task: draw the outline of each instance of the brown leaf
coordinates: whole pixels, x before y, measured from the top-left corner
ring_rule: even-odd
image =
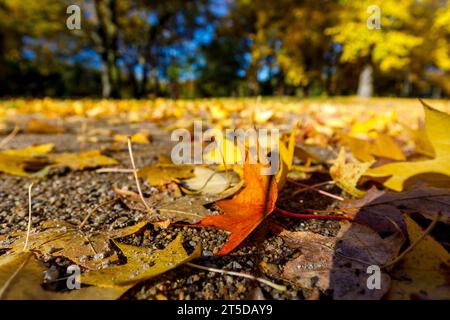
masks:
[[[381,266],[396,256],[400,248],[401,244],[391,239],[382,239],[376,232],[365,226],[353,223],[344,223],[336,237],[327,237],[310,232],[295,232],[283,231],[279,234],[285,241],[289,247],[299,249],[296,256],[283,266],[281,274],[282,278],[298,286],[309,289],[317,288],[331,293],[334,299],[380,299],[389,289],[390,277],[385,273],[381,272],[381,290],[369,290],[366,285],[369,275],[366,271],[369,265],[376,265]]]
[[[47,134],[53,134],[64,133],[65,131],[64,127],[58,126],[53,125],[45,121],[36,119],[31,119],[27,124],[25,130],[26,133]]]
[[[203,218],[211,215],[211,212],[204,206],[233,195],[242,187],[242,182],[241,182],[223,192],[212,195],[196,194],[186,195],[181,197],[175,198],[157,195],[153,197],[146,198],[145,200],[150,206],[154,208],[151,212],[147,212],[147,218],[151,223],[159,221],[164,221],[169,220],[172,222],[178,222],[197,223]],[[131,209],[138,210],[147,211],[138,194],[132,191],[121,189],[114,187],[114,191],[119,195],[124,203]]]
[[[439,211],[442,215],[441,221],[450,225],[450,189],[436,188],[416,185],[416,186],[404,192],[380,191],[374,187],[369,190],[363,198],[354,200],[347,200],[341,204],[341,208],[346,209],[346,212],[354,215],[357,222],[368,225],[374,229],[381,231],[390,231],[388,230],[378,230],[388,227],[383,225],[390,223],[384,220],[389,219],[392,227],[392,220],[403,230],[406,231],[405,224],[400,212],[415,213],[419,213],[432,221]]]

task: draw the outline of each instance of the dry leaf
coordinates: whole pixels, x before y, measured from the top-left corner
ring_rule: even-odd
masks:
[[[205,217],[211,215],[211,212],[204,206],[212,203],[217,200],[224,199],[233,195],[242,187],[243,183],[241,182],[225,191],[214,195],[205,195],[201,194],[195,195],[187,195],[173,199],[167,196],[150,198],[145,199],[148,205],[154,208],[151,212],[147,212],[147,218],[151,223],[169,220],[173,222],[181,222],[196,223]],[[134,210],[148,211],[142,202],[140,196],[136,193],[131,191],[114,188],[114,190],[121,198],[125,205]]]
[[[118,163],[115,159],[110,158],[101,154],[99,150],[92,150],[87,152],[79,153],[68,153],[52,154],[47,157],[54,163],[49,167],[68,167],[73,170],[82,170],[88,168],[93,168],[97,167],[102,166],[114,165]]]
[[[69,259],[79,265],[91,269],[97,269],[105,266],[117,260],[117,256],[111,248],[109,244],[109,237],[106,233],[87,234],[75,226],[66,222],[58,220],[45,221],[41,226],[41,232],[33,231],[30,233],[28,246],[29,250],[34,250],[44,255],[63,256]],[[26,239],[26,231],[18,231],[0,238],[0,249],[9,249],[11,253],[20,252],[24,246]]]
[[[374,178],[389,177],[383,184],[388,188],[398,191],[402,191],[407,180],[420,174],[419,178],[426,181],[435,186],[441,186],[448,185],[450,173],[450,148],[449,137],[450,115],[435,109],[434,109],[422,102],[425,113],[425,128],[427,136],[433,147],[436,155],[434,159],[422,161],[390,163],[367,171],[364,175]]]
[[[337,159],[335,160],[333,165],[330,169],[330,175],[339,187],[350,194],[354,196],[359,197],[363,196],[365,192],[355,188],[360,178],[367,170],[371,166],[373,162],[359,163],[346,163],[346,156],[345,152],[342,147]]]
[[[203,167],[196,166],[193,173],[194,177],[184,180],[180,183],[190,191],[199,192],[206,194],[218,194],[223,192],[231,186],[237,184],[239,181],[239,176],[233,171],[221,172],[217,172],[211,169]]]
[[[392,203],[377,200],[381,200],[386,193],[385,191],[381,191],[373,187],[368,190],[362,198],[354,199],[347,199],[339,204],[340,208],[343,209],[346,215],[353,218],[354,221],[360,224],[368,226],[379,233],[389,233],[401,231],[406,235],[406,227],[401,210]]]
[[[363,225],[346,223],[342,225],[337,237],[327,237],[310,232],[294,232],[284,231],[279,234],[285,241],[289,247],[299,249],[297,255],[283,266],[281,278],[289,281],[303,288],[311,289],[318,288],[324,291],[329,291],[335,300],[362,299],[380,299],[389,289],[389,276],[385,273],[381,272],[381,290],[369,290],[366,285],[369,275],[366,268],[370,265],[376,265],[381,266],[396,256],[401,245],[399,242],[383,239],[371,229]]]
[[[115,243],[118,247],[127,258],[126,264],[88,272],[83,274],[81,278],[82,284],[88,284],[103,287],[114,288],[133,285],[141,281],[150,279],[189,261],[200,257],[201,253],[201,246],[197,246],[194,251],[190,254],[186,252],[183,246],[181,233],[179,236],[162,250],[154,250],[147,248],[128,245],[120,243]]]
[[[178,179],[190,178],[194,176],[194,167],[190,165],[177,165],[173,164],[159,163],[161,164],[150,165],[142,168],[138,170],[138,175],[139,177],[147,179],[150,184],[155,186],[163,184],[166,184]]]
[[[0,172],[16,175],[22,176],[26,176],[30,174],[28,171],[32,171],[32,169],[36,169],[33,171],[38,171],[44,167],[50,162],[42,157],[53,149],[53,144],[46,144],[40,145],[27,147],[22,149],[10,150],[6,150],[0,151]]]
[[[405,156],[402,151],[399,147],[395,142],[393,138],[385,134],[380,133],[376,133],[376,137],[374,142],[369,141],[365,139],[361,139],[349,136],[346,137],[341,141],[342,145],[348,146],[353,155],[359,160],[365,162],[369,162],[374,160],[374,156],[397,160],[406,160]]]
[[[243,159],[240,147],[234,140],[224,136],[222,139],[219,139],[214,142],[215,147],[208,152],[203,155],[203,159],[204,163],[207,163],[223,165],[230,165],[240,163],[242,163]]]
[[[10,254],[6,254],[0,257],[0,299],[5,300],[114,300],[120,298],[130,287],[116,288],[106,288],[90,287],[60,292],[44,290],[42,286],[44,273],[46,269],[36,258],[31,251],[25,252],[18,252]]]
[[[282,189],[286,181],[287,176],[289,171],[292,169],[293,165],[295,146],[296,129],[294,128],[289,136],[289,140],[287,146],[286,146],[284,142],[280,140],[279,144],[280,162],[280,168],[275,176],[277,183],[279,191]]]
[[[31,119],[27,124],[25,130],[26,133],[47,134],[53,134],[64,133],[65,131],[64,127],[58,126],[53,125],[45,121],[40,120],[36,119]]]
[[[392,272],[392,279],[391,290],[387,293],[387,298],[396,300],[403,299],[449,299],[450,295],[450,254],[436,241],[431,236],[427,235],[409,252],[404,257],[394,268]],[[422,229],[409,217],[405,215],[410,241],[413,242],[423,233]]]
[[[347,200],[340,205],[341,208],[346,210],[347,214],[352,214],[359,222],[371,220],[370,226],[374,229],[381,228],[383,224],[390,224],[392,228],[394,222],[406,232],[406,226],[401,215],[401,211],[409,213],[419,213],[432,221],[439,212],[442,216],[441,221],[450,225],[450,189],[446,189],[423,186],[415,186],[414,188],[400,193],[389,191],[382,191],[378,190],[374,187],[369,190],[363,198],[352,200]],[[382,221],[387,218],[391,221]]]

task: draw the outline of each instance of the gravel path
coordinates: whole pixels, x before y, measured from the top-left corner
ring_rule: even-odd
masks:
[[[290,218],[273,214],[233,253],[224,257],[214,257],[227,238],[227,232],[208,228],[190,228],[182,226],[172,226],[166,229],[162,229],[149,225],[145,231],[123,239],[126,243],[154,248],[162,248],[175,238],[177,233],[182,232],[186,250],[191,250],[200,242],[203,247],[203,257],[195,263],[211,267],[249,273],[262,277],[261,264],[277,268],[289,259],[294,252],[286,246],[281,238],[272,234],[267,228],[269,221],[274,221],[290,230],[307,230],[330,236],[336,235],[340,223],[333,221],[309,220]],[[114,199],[113,186],[126,187],[131,190],[135,190],[134,178],[129,174],[109,173],[98,173],[94,170],[74,171],[63,169],[52,170],[45,179],[37,181],[33,188],[32,213],[32,224],[35,228],[43,221],[51,219],[61,219],[78,225],[88,212],[101,203]],[[125,299],[253,299],[261,298],[272,299],[304,299],[305,295],[301,288],[294,288],[288,284],[288,291],[281,292],[251,280],[203,271],[186,266],[182,266],[150,281],[138,284],[125,295]],[[0,173],[0,235],[19,229],[25,230],[27,222],[27,188],[32,179],[13,176]],[[87,130],[94,128],[110,129],[117,133],[131,134],[143,129],[150,130],[152,138],[151,145],[133,145],[136,163],[138,167],[154,163],[160,154],[169,155],[171,146],[168,133],[147,123],[137,124],[120,123],[112,124],[105,121],[96,121],[88,120]],[[68,119],[63,125],[69,130],[63,134],[52,135],[19,133],[7,147],[12,148],[21,148],[34,144],[55,143],[55,152],[80,152],[80,144],[77,140],[81,125],[81,119]],[[126,227],[146,218],[144,213],[131,210],[121,203],[114,201],[99,208],[89,221],[87,228],[94,230],[102,230],[112,227]],[[301,212],[301,208],[325,209],[332,204],[331,200],[308,190],[292,197],[292,193],[297,187],[287,185],[279,197],[279,201],[286,209]],[[103,153],[119,161],[121,167],[130,168],[128,153],[125,144],[121,150],[111,150],[112,138],[100,137],[97,143],[86,142],[84,146],[85,150],[103,148]],[[55,278],[64,276],[63,267],[70,263],[65,258],[53,258],[45,262],[51,269]],[[157,190],[143,182],[144,194],[149,195]],[[340,192],[332,186],[324,189],[331,192]],[[19,119],[19,123],[23,123],[28,119],[24,118]],[[0,136],[1,140],[10,127]],[[277,279],[270,279],[275,282],[280,283]],[[315,183],[320,180],[305,183]]]

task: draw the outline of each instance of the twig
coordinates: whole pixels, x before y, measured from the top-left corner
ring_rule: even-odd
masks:
[[[418,245],[424,238],[426,236],[430,233],[437,223],[442,215],[441,212],[438,212],[435,218],[432,222],[427,228],[408,248],[404,250],[401,254],[391,261],[382,266],[385,268],[395,265],[398,262],[403,259],[405,255]]]
[[[23,251],[26,251],[28,245],[29,237],[31,230],[31,218],[32,208],[32,204],[31,199],[32,201],[31,192],[33,184],[34,183],[31,183],[28,188],[28,205],[29,203],[28,209],[29,213],[28,218],[28,224],[27,229],[26,240],[24,246]]]
[[[331,184],[335,184],[335,182],[333,181],[327,181],[319,183],[306,187],[305,187],[298,189],[293,192],[293,195],[297,195],[299,193],[309,190],[311,190],[311,188],[316,188],[327,185]],[[301,183],[295,181],[295,180],[288,179],[289,181],[294,183],[299,184]]]
[[[19,131],[20,128],[17,124],[9,135],[2,139],[4,140],[0,141],[0,149],[6,145],[16,136]]]
[[[135,164],[132,149],[131,139],[132,138],[128,137],[128,148],[132,166],[133,168],[133,172],[135,179],[136,184],[140,198],[144,205],[147,210],[150,211],[152,210],[146,202],[141,189],[138,176],[137,174],[137,170]]]
[[[296,181],[291,179],[288,179],[289,182],[304,188],[303,190],[305,189],[309,189],[317,192],[328,197],[335,199],[339,201],[343,201],[345,200],[344,198],[333,194],[316,188],[315,186],[310,186]],[[300,192],[299,190],[298,192]]]
[[[260,278],[249,274],[219,269],[208,267],[203,266],[191,263],[186,263],[186,265],[195,268],[208,271],[211,272],[219,273],[225,275],[237,276],[240,277],[258,281],[259,282],[269,286],[277,290],[282,291],[286,291],[287,288],[285,286],[274,283],[266,279]]]
[[[294,213],[291,212],[283,209],[277,208],[274,210],[284,215],[293,217],[297,218],[310,219],[323,219],[342,220],[351,220],[353,219],[347,216],[325,215],[306,214]]]

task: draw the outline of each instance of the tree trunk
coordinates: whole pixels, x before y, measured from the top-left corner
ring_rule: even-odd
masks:
[[[402,82],[401,93],[402,97],[409,97],[411,93],[412,89],[412,83],[409,76],[409,71],[407,71],[407,73],[405,76],[403,83]]]
[[[374,92],[373,83],[373,67],[370,63],[366,63],[368,64],[365,64],[361,73],[359,77],[359,80],[357,93],[359,97],[372,97]]]
[[[139,98],[143,98],[146,97],[147,93],[148,80],[149,76],[149,67],[147,63],[145,63],[142,68],[142,77],[139,94]]]
[[[0,32],[0,95],[4,94],[3,90],[5,89],[5,85],[4,81],[6,81],[6,60],[4,57],[5,50],[4,49],[4,38],[2,32]]]
[[[102,91],[102,97],[106,98],[110,97],[111,93],[111,83],[106,66],[103,66],[103,67],[101,70]]]
[[[120,71],[117,64],[117,60],[119,55],[118,50],[118,36],[117,13],[116,0],[95,0],[95,7],[98,23],[97,28],[92,36],[101,57],[103,65],[101,79],[102,77],[102,96],[105,98],[119,98],[120,80]]]

